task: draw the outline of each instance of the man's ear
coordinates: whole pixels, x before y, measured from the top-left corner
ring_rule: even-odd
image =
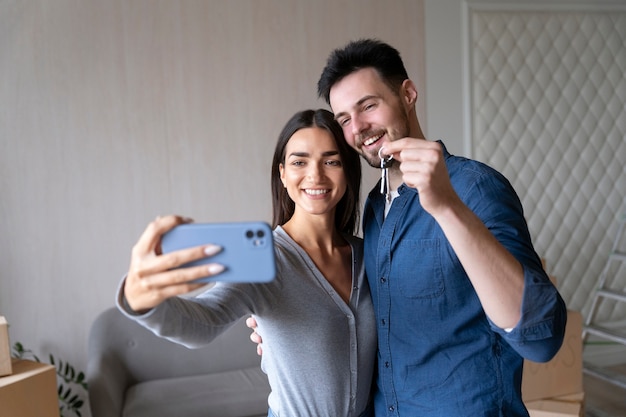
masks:
[[[401,96],[404,104],[409,107],[414,107],[417,101],[418,95],[417,89],[416,89],[415,85],[412,80],[408,79],[403,81],[401,88]]]

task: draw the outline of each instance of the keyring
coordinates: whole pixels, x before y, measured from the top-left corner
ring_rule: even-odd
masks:
[[[378,152],[378,155],[381,161],[381,164],[385,164],[393,159],[393,155],[389,155],[385,157],[382,156],[382,152],[384,148],[385,147],[381,147]]]

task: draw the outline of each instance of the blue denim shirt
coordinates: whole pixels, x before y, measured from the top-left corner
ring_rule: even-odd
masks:
[[[487,318],[471,283],[452,248],[435,220],[421,207],[417,190],[403,184],[385,220],[384,201],[376,186],[370,194],[364,210],[365,264],[377,319],[378,339],[378,367],[374,397],[376,417],[398,416],[407,417],[439,416],[444,417],[473,416],[529,416],[521,400],[521,381],[523,357],[535,361],[547,361],[558,351],[563,340],[566,318],[566,307],[561,297],[543,270],[540,259],[533,248],[520,201],[509,182],[498,172],[479,162],[451,155],[443,148],[452,185],[461,199],[484,223],[495,236],[523,265],[525,282],[521,320],[510,333],[497,327]]]

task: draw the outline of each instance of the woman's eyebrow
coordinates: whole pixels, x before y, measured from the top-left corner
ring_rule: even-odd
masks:
[[[296,156],[294,157],[307,157],[311,155],[307,152],[293,152],[288,155],[288,157]]]
[[[291,156],[300,157],[308,157],[311,155],[307,152],[296,152],[289,153],[288,157],[293,157]],[[340,151],[334,150],[330,150],[332,151],[326,151],[322,153],[322,156],[331,156],[338,155]]]

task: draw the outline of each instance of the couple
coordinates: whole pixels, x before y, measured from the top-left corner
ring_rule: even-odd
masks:
[[[318,84],[318,92],[330,105],[335,116],[324,110],[298,112],[286,125],[279,138],[272,167],[273,220],[278,277],[270,284],[219,284],[191,300],[174,297],[197,288],[190,280],[219,272],[219,265],[170,271],[172,256],[157,254],[161,235],[187,219],[171,215],[152,221],[133,249],[130,271],[119,289],[118,306],[129,316],[161,335],[191,346],[209,343],[226,325],[253,313],[264,341],[262,365],[273,389],[268,400],[270,416],[529,416],[521,400],[522,358],[547,362],[562,344],[566,318],[565,304],[546,275],[533,248],[519,200],[505,177],[478,162],[450,155],[441,142],[425,141],[415,111],[417,92],[395,48],[376,40],[359,40],[331,53]],[[374,167],[380,167],[382,157],[392,156],[389,177],[390,199],[380,193],[378,185],[369,195],[363,215],[364,241],[352,236],[356,228],[360,174],[358,159],[351,146]],[[209,245],[178,252],[177,265],[216,253],[220,249]]]

